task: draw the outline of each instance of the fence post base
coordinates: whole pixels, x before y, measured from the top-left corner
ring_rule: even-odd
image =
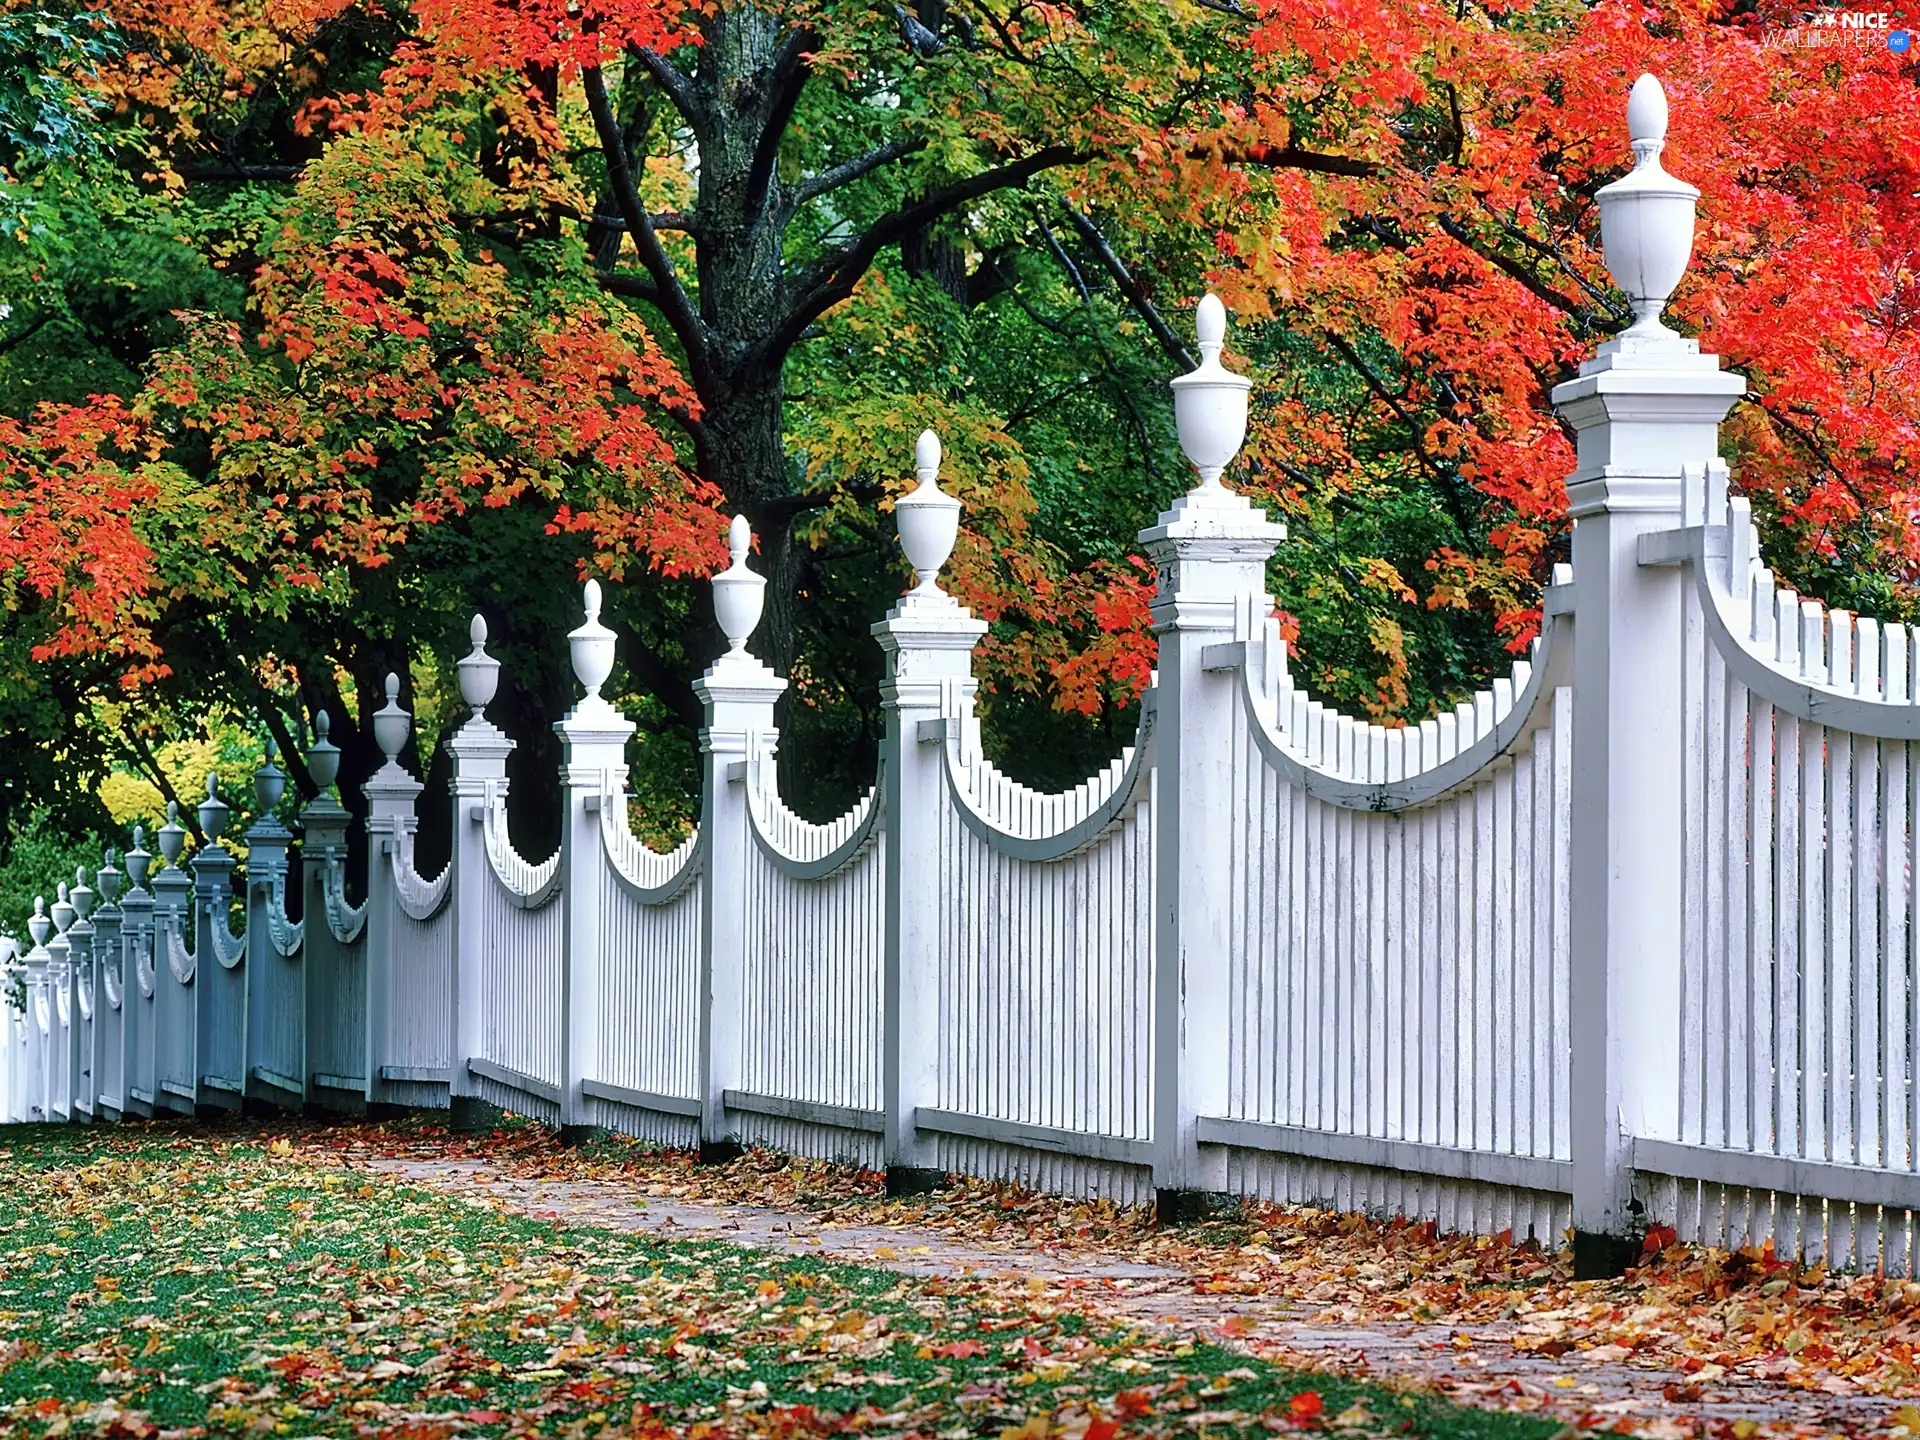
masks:
[[[1161,1227],[1188,1225],[1238,1214],[1240,1198],[1228,1192],[1202,1189],[1156,1188],[1154,1202],[1154,1224]]]
[[[948,1173],[935,1168],[889,1165],[884,1172],[885,1195],[890,1198],[897,1198],[931,1194],[947,1187]]]
[[[454,1094],[450,1097],[449,1129],[452,1133],[469,1134],[486,1132],[497,1128],[504,1114],[501,1108],[475,1095]]]
[[[1640,1243],[1634,1238],[1576,1229],[1573,1238],[1573,1279],[1587,1280],[1617,1278],[1627,1272],[1641,1248]]]

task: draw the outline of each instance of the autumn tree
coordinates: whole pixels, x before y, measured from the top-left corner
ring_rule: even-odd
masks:
[[[1228,298],[1260,401],[1239,482],[1284,512],[1294,531],[1271,576],[1308,684],[1340,705],[1415,719],[1527,643],[1547,568],[1567,541],[1561,484],[1572,454],[1547,392],[1625,313],[1598,260],[1593,192],[1625,169],[1621,97],[1642,68],[1661,74],[1675,102],[1669,167],[1704,190],[1695,272],[1672,312],[1754,381],[1726,434],[1742,483],[1755,493],[1776,564],[1816,595],[1912,617],[1915,538],[1905,459],[1915,436],[1913,65],[1885,48],[1792,46],[1798,14],[1760,4],[1468,3],[1181,0],[1169,6],[787,3],[453,0],[107,0],[60,22],[80,40],[35,55],[100,138],[75,151],[14,142],[7,196],[76,194],[74,215],[106,213],[146,317],[144,343],[122,355],[88,299],[111,287],[43,228],[0,261],[40,290],[0,371],[27,462],[8,483],[9,626],[81,696],[127,670],[181,704],[217,685],[293,709],[263,676],[295,675],[299,702],[362,712],[384,669],[456,647],[467,606],[524,627],[508,673],[537,771],[539,725],[567,696],[553,638],[579,570],[623,574],[629,694],[661,736],[689,732],[686,681],[711,651],[691,588],[728,509],[753,517],[772,579],[766,651],[796,678],[787,742],[822,811],[862,783],[877,719],[868,622],[899,587],[884,511],[920,424],[948,434],[951,482],[971,508],[952,583],[994,626],[982,653],[994,733],[1033,778],[1061,784],[1121,738],[1153,654],[1132,534],[1184,485],[1161,386],[1189,363],[1181,305],[1208,284]],[[150,560],[112,603],[80,607],[88,557],[65,532],[35,555],[27,520],[83,475]],[[106,376],[113,403],[26,378],[51,359],[61,374]],[[48,468],[65,430],[100,442]]]

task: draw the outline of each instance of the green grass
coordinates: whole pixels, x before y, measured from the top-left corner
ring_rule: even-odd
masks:
[[[1292,1427],[1294,1396],[1315,1391],[1341,1433],[1530,1440],[1560,1428],[1537,1418],[1467,1410],[1417,1394],[1274,1367],[1224,1349],[1065,1313],[1021,1284],[906,1278],[879,1268],[773,1257],[721,1243],[667,1240],[528,1218],[209,1136],[138,1129],[9,1128],[0,1141],[0,1434],[204,1432],[301,1435],[677,1433],[799,1435],[841,1431],[950,1437],[1053,1433],[1224,1435]]]

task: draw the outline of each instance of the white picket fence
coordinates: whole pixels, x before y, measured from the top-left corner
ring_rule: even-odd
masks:
[[[366,785],[373,858],[364,886],[344,876],[346,813],[328,793],[307,807],[293,875],[286,832],[268,818],[251,827],[243,933],[230,930],[234,859],[217,843],[226,809],[212,794],[199,813],[211,841],[183,869],[181,827],[164,829],[157,873],[142,845],[60,895],[7,966],[24,990],[0,1071],[9,1119],[56,1120],[267,1106],[498,1105],[568,1127],[599,1126],[716,1153],[742,1141],[858,1162],[911,1189],[954,1171],[1186,1211],[1228,1193],[1396,1214],[1556,1245],[1571,1230],[1584,1269],[1617,1262],[1622,1240],[1656,1221],[1692,1238],[1911,1274],[1920,1186],[1920,956],[1911,831],[1920,806],[1920,633],[1824,609],[1776,587],[1717,456],[1717,425],[1745,387],[1658,322],[1690,238],[1693,195],[1659,169],[1665,102],[1643,78],[1629,111],[1638,168],[1601,197],[1606,255],[1641,317],[1554,394],[1579,439],[1572,565],[1557,568],[1532,656],[1487,690],[1419,726],[1388,728],[1337,714],[1294,684],[1264,579],[1285,532],[1218,481],[1244,436],[1248,384],[1219,365],[1224,312],[1200,306],[1201,368],[1174,383],[1182,442],[1202,481],[1140,539],[1161,576],[1153,615],[1161,656],[1134,746],[1073,792],[1033,792],[984,757],[970,655],[985,629],[937,586],[960,523],[929,434],[896,521],[920,583],[873,630],[886,655],[886,734],[873,790],[835,823],[810,825],[783,804],[774,705],[786,684],[745,650],[762,605],[743,520],[713,598],[731,648],[696,686],[707,716],[699,829],[671,854],[651,851],[628,827],[624,748],[634,728],[600,695],[616,646],[589,583],[586,622],[568,637],[584,697],[562,722],[566,819],[560,850],[536,864],[516,852],[505,819],[507,737],[485,717],[498,675],[477,619],[459,681],[473,714],[451,737],[454,858],[431,879],[412,864],[419,784],[396,763],[411,722],[392,697],[371,725],[389,763]],[[323,728],[305,763],[324,789],[338,768]],[[263,811],[285,784],[270,755],[256,782]],[[287,885],[303,886],[303,920],[287,921]]]

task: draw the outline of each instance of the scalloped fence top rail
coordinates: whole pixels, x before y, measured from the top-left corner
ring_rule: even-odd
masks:
[[[337,754],[320,715],[305,763],[321,789],[293,834],[268,817],[248,828],[245,876],[220,838],[229,812],[210,782],[193,857],[174,816],[156,837],[57,887],[0,955],[14,1003],[0,1019],[0,1110],[17,1122],[279,1107],[449,1106],[462,1124],[498,1105],[566,1127],[607,1127],[716,1154],[759,1143],[881,1167],[896,1191],[966,1172],[1195,1214],[1233,1192],[1396,1214],[1573,1248],[1583,1274],[1616,1267],[1643,1226],[1911,1275],[1920,1194],[1920,950],[1913,839],[1920,796],[1920,634],[1807,602],[1776,585],[1718,456],[1718,427],[1745,384],[1660,321],[1690,257],[1697,192],[1662,169],[1666,96],[1643,75],[1627,103],[1633,170],[1598,194],[1605,259],[1637,317],[1553,394],[1577,436],[1571,564],[1555,571],[1540,641],[1509,676],[1423,724],[1390,729],[1332,711],[1293,682],[1264,581],[1286,531],[1221,481],[1245,438],[1250,383],[1221,365],[1227,315],[1212,296],[1197,307],[1200,366],[1172,383],[1179,437],[1199,479],[1139,540],[1157,568],[1158,667],[1134,742],[1102,772],[1062,795],[1021,786],[984,757],[971,656],[985,629],[939,585],[962,519],[931,432],[915,446],[919,484],[894,511],[916,584],[872,630],[884,653],[886,733],[872,790],[842,818],[815,826],[782,804],[774,705],[787,685],[748,650],[765,598],[740,518],[712,599],[728,648],[695,686],[705,712],[700,826],[670,854],[652,851],[628,827],[625,748],[635,728],[601,693],[618,645],[589,581],[582,624],[566,637],[583,696],[561,722],[565,819],[560,849],[535,863],[515,850],[506,822],[508,737],[486,716],[499,676],[478,617],[458,677],[471,716],[451,735],[453,859],[437,877],[417,872],[413,841],[423,786],[397,762],[411,728],[394,680],[370,728],[387,761],[368,782],[369,873],[349,876]],[[271,749],[254,783],[263,814],[285,789]]]

